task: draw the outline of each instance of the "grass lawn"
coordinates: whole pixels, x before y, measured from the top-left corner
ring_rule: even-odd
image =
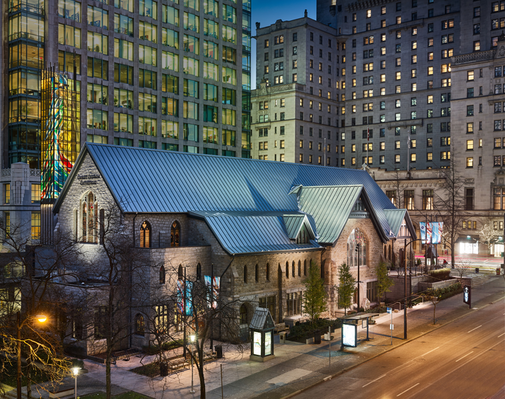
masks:
[[[150,397],[133,392],[130,391],[125,393],[114,396],[112,396],[112,398],[117,399],[151,399]],[[105,399],[107,395],[103,392],[99,392],[97,393],[96,393],[78,397],[81,399]]]

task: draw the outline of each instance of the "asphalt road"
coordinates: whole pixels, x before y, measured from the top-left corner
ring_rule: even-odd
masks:
[[[505,398],[505,298],[480,309],[474,309],[472,313],[393,350],[375,358],[329,381],[324,382],[296,396],[297,399],[332,398],[363,398],[370,399],[381,398],[452,399]]]

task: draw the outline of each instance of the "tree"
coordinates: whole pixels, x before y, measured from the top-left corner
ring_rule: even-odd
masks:
[[[312,324],[316,321],[321,313],[325,312],[327,308],[326,298],[327,294],[324,287],[324,281],[320,276],[319,268],[312,260],[309,267],[309,274],[304,283],[306,288],[303,299],[304,312],[309,314]]]
[[[495,241],[499,236],[503,234],[503,231],[495,230],[494,223],[498,223],[491,217],[487,217],[481,228],[479,232],[479,236],[482,241],[488,246],[489,253],[491,253],[491,249]]]
[[[385,262],[380,261],[376,267],[377,285],[377,295],[379,302],[385,293],[390,291],[391,286],[394,284],[392,279],[388,275],[387,266]]]
[[[339,275],[338,298],[338,306],[345,309],[345,316],[347,313],[347,309],[352,305],[352,299],[355,289],[356,280],[355,279],[350,272],[349,266],[344,262],[339,268]]]
[[[34,245],[29,226],[12,225],[5,227],[0,225],[0,234],[3,239],[3,251],[8,251],[2,254],[0,274],[0,349],[2,353],[0,357],[0,382],[12,382],[18,374],[27,383],[27,397],[32,397],[32,389],[46,391],[60,382],[69,372],[70,363],[63,354],[63,342],[67,325],[64,313],[68,299],[58,288],[56,283],[69,276],[66,266],[78,251],[73,242],[65,236],[55,234],[55,245],[49,246]],[[50,384],[43,386],[34,382],[36,375],[42,373]],[[47,317],[47,321],[40,325],[36,320],[41,313]],[[17,353],[20,347],[21,354]]]
[[[441,298],[441,294],[436,290],[432,289],[428,289],[425,298],[431,301],[433,305],[433,324],[436,324],[436,307],[439,302],[440,302]]]
[[[204,399],[206,395],[204,364],[209,357],[210,353],[204,349],[212,334],[218,334],[223,339],[237,343],[239,338],[238,300],[225,298],[215,286],[211,293],[209,281],[195,272],[196,268],[182,267],[182,274],[180,269],[168,264],[164,264],[167,279],[165,285],[169,288],[164,296],[155,299],[150,306],[154,310],[164,305],[169,309],[175,309],[176,314],[172,313],[162,321],[156,311],[149,312],[152,316],[149,323],[149,331],[153,339],[160,348],[165,343],[181,341],[181,330],[186,331],[187,338],[193,336],[194,340],[182,340],[182,344],[197,370],[200,386],[200,397]],[[164,354],[160,351],[157,359],[161,362],[165,362]]]
[[[100,226],[96,222],[94,236],[99,245],[94,256],[86,256],[79,259],[86,266],[81,271],[83,278],[100,283],[93,290],[95,298],[88,298],[85,304],[88,317],[87,323],[84,330],[89,332],[82,338],[87,339],[92,338],[97,346],[103,349],[105,356],[106,380],[106,398],[110,399],[112,387],[111,376],[111,367],[115,350],[128,346],[128,339],[132,334],[132,297],[134,292],[146,290],[148,286],[142,276],[142,267],[149,263],[147,258],[148,254],[135,248],[134,240],[118,204],[112,201],[108,202],[104,201],[102,211]],[[86,293],[89,296],[91,290]]]
[[[440,169],[442,181],[441,194],[436,191],[435,203],[435,207],[437,214],[441,219],[444,224],[442,239],[447,247],[451,250],[451,267],[455,268],[455,259],[456,241],[462,228],[462,223],[467,217],[466,209],[471,207],[472,204],[466,203],[464,193],[464,178],[458,173],[454,167],[454,163],[451,159],[450,167],[446,169]]]

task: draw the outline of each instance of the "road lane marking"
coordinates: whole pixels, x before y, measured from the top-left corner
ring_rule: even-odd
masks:
[[[460,358],[461,359],[456,360],[456,362],[458,362],[468,356],[473,353],[473,351],[469,353]]]
[[[386,376],[386,374],[383,375],[379,377],[374,380],[373,380],[366,384],[361,387],[363,388],[377,381]]]
[[[498,338],[503,337],[501,336],[505,335],[505,333],[502,333],[502,334],[498,336]]]
[[[479,325],[479,326],[467,332],[470,333],[476,330],[477,329],[482,327],[482,325]]]
[[[436,347],[438,348],[435,348],[428,352],[422,355],[421,356],[421,357],[426,355],[440,348],[441,347]]]
[[[421,383],[418,383],[413,386],[404,391],[397,395],[397,397],[398,397],[405,393],[414,388]]]

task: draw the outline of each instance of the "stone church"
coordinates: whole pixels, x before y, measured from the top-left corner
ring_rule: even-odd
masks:
[[[303,317],[302,301],[304,284],[311,262],[319,268],[328,293],[328,313],[324,316],[335,317],[339,311],[337,303],[338,267],[343,263],[348,263],[354,276],[360,268],[360,297],[353,300],[361,305],[367,300],[376,301],[376,283],[375,268],[381,259],[391,258],[395,241],[415,235],[407,210],[396,208],[366,171],[185,153],[86,143],[53,210],[58,231],[69,235],[82,246],[82,252],[87,258],[99,259],[94,265],[107,264],[101,249],[105,234],[105,215],[112,204],[117,208],[121,223],[123,237],[127,237],[134,251],[142,255],[144,267],[142,274],[148,284],[140,292],[133,289],[129,296],[130,310],[126,316],[131,322],[131,338],[124,346],[148,346],[149,334],[144,334],[144,325],[150,320],[165,320],[179,317],[177,308],[161,306],[148,310],[136,303],[141,298],[160,296],[167,287],[167,274],[177,271],[179,280],[186,275],[220,276],[221,292],[238,301],[237,316],[242,327],[248,324],[257,306],[269,308],[276,323],[291,323]],[[77,285],[83,290],[95,289],[94,282],[81,272]],[[87,353],[100,351],[96,343],[85,348]],[[98,295],[94,304],[96,313],[100,307]]]

